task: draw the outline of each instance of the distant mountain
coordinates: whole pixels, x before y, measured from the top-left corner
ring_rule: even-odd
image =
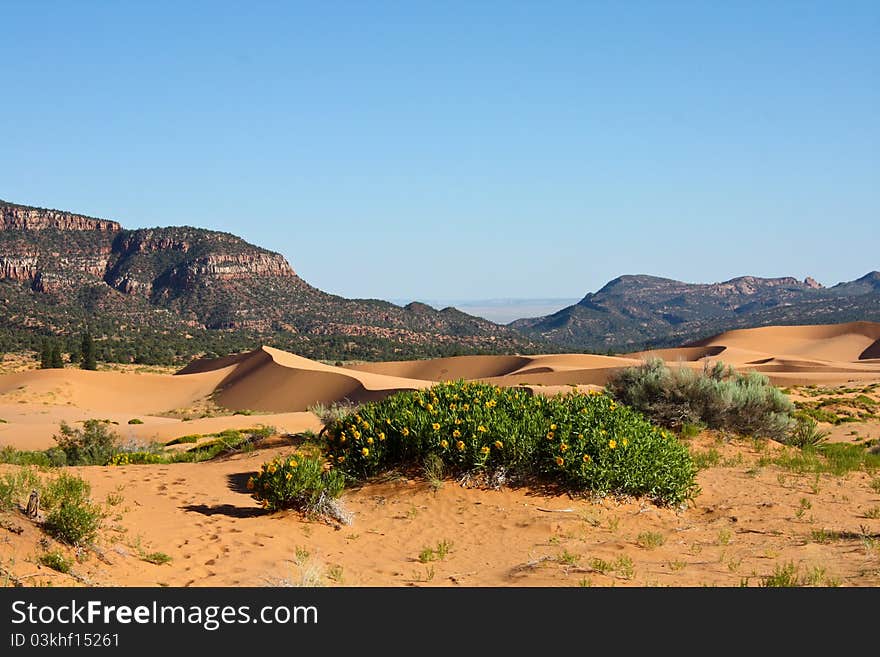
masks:
[[[256,342],[268,343],[313,357],[329,359],[402,358],[456,354],[546,350],[549,346],[510,329],[451,308],[436,310],[424,304],[397,305],[374,299],[349,299],[325,293],[302,280],[282,255],[250,244],[235,235],[188,226],[126,230],[119,223],[68,212],[0,202],[0,350],[37,345],[43,336],[60,336],[75,344],[79,331],[86,326],[98,335],[100,355],[112,360],[175,361],[200,352],[252,348]]]
[[[739,277],[721,283],[694,284],[646,275],[625,275],[611,281],[597,292],[588,294],[579,302],[550,315],[513,321],[508,326],[536,339],[546,339],[564,348],[576,350],[627,352],[651,347],[674,346],[732,329],[772,325],[839,323],[858,320],[880,321],[880,272],[874,271],[856,280],[825,288],[811,278],[802,281],[789,277],[777,278]]]
[[[578,301],[578,298],[494,298],[490,299],[446,299],[442,300],[430,299],[422,299],[421,301],[435,308],[454,307],[468,314],[483,318],[498,324],[506,324],[518,318],[526,316],[533,316],[551,313]],[[410,299],[392,299],[388,300],[401,306],[408,303]]]

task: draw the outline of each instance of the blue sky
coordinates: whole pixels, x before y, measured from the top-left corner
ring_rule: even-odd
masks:
[[[553,2],[480,1],[460,2],[5,2],[0,3],[0,80],[4,95],[0,108],[0,198],[117,219],[127,227],[186,224],[228,231],[284,254],[307,282],[345,296],[391,298],[579,297],[623,273],[645,273],[707,283],[745,274],[811,276],[829,285],[880,267],[880,2]]]

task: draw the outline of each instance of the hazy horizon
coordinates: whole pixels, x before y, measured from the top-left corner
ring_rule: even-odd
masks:
[[[11,100],[0,107],[6,157],[0,160],[0,199],[118,220],[126,228],[187,224],[227,232],[283,254],[302,278],[322,290],[352,298],[507,299],[580,298],[621,274],[645,273],[699,284],[745,276],[814,278],[827,287],[880,268],[876,223],[880,210],[880,4],[875,2],[601,3],[340,3],[328,5],[157,2],[148,3],[4,3],[1,81]]]

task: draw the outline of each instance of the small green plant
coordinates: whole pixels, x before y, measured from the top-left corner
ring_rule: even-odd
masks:
[[[796,517],[801,520],[805,514],[807,510],[811,509],[812,505],[810,501],[805,498],[801,498],[799,505],[796,511]]]
[[[38,559],[40,564],[57,571],[65,574],[70,573],[73,565],[73,561],[65,556],[62,552],[55,550],[57,551],[46,552],[40,555]]]
[[[835,541],[841,540],[842,536],[840,532],[823,528],[819,529],[811,530],[810,538],[814,542],[825,544]]]
[[[686,438],[693,438],[699,435],[705,428],[702,424],[696,423],[684,422],[680,428],[680,433],[681,437]]]
[[[794,424],[789,434],[784,441],[788,445],[801,448],[808,447],[815,447],[825,442],[830,434],[828,430],[820,430],[815,419],[808,417],[799,417]]]
[[[285,457],[278,457],[270,462],[263,464],[259,472],[248,480],[248,488],[253,491],[252,496],[266,509],[273,511],[289,508],[295,509],[313,517],[333,519],[348,525],[351,519],[341,506],[339,499],[344,489],[345,477],[339,470],[326,468],[324,459],[311,454],[295,453]]]
[[[721,456],[717,449],[711,447],[709,450],[703,451],[695,451],[691,452],[691,458],[696,468],[700,470],[718,466],[721,460]]]
[[[634,575],[634,567],[632,559],[627,556],[621,556],[614,562],[613,566],[616,573],[621,577],[631,580]]]
[[[864,514],[864,518],[875,519],[880,519],[880,506],[875,506],[866,510]]]
[[[423,548],[419,554],[418,558],[421,563],[427,563],[436,560],[444,560],[452,548],[452,543],[446,540],[444,540],[437,543],[436,547],[427,546]]]
[[[566,548],[557,558],[557,562],[563,565],[570,566],[576,566],[580,559],[580,555],[569,552]]]
[[[429,454],[425,457],[423,469],[425,478],[432,489],[436,491],[442,488],[444,472],[442,459],[437,454]]]
[[[793,562],[789,562],[783,565],[777,565],[774,570],[773,574],[762,578],[760,586],[765,587],[794,587],[799,586],[798,572],[798,568]]]
[[[144,424],[144,423],[141,419],[137,418],[133,418],[129,420],[128,419],[128,424],[131,425],[137,425]]]
[[[593,558],[590,562],[589,566],[593,570],[602,574],[605,574],[613,570],[613,565],[609,562],[600,558]]]
[[[344,583],[343,572],[343,567],[340,565],[332,565],[327,570],[327,578],[335,582],[340,585]]]
[[[160,565],[168,563],[172,560],[170,556],[162,552],[154,552],[150,553],[144,554],[140,557],[146,562],[157,565]]]
[[[661,546],[665,543],[665,538],[660,532],[654,532],[646,531],[639,534],[637,538],[637,544],[641,547],[647,549],[654,549]]]
[[[719,545],[725,546],[729,544],[732,537],[732,533],[727,529],[721,529],[718,534],[717,541]]]

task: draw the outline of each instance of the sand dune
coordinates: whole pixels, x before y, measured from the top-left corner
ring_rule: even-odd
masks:
[[[852,322],[847,324],[795,326],[775,326],[729,331],[696,343],[692,346],[714,347],[723,346],[727,348],[736,347],[778,356],[800,356],[818,359],[825,361],[857,361],[864,358],[863,354],[870,349],[876,349],[877,342],[880,338],[880,323],[868,322]]]
[[[118,424],[122,435],[134,439],[166,441],[185,434],[205,433],[260,424],[277,426],[280,431],[295,432],[320,427],[315,416],[304,412],[312,405],[346,400],[360,402],[380,399],[396,391],[421,389],[441,380],[479,380],[503,386],[525,386],[538,393],[552,394],[576,385],[583,389],[603,386],[614,372],[656,356],[671,364],[700,369],[706,363],[720,361],[743,370],[758,370],[780,385],[840,383],[880,379],[880,323],[856,322],[837,325],[768,327],[730,331],[681,348],[638,352],[617,356],[582,354],[557,354],[526,356],[463,356],[420,361],[384,362],[335,367],[269,347],[222,358],[197,360],[173,375],[89,372],[76,369],[27,371],[0,376],[0,435],[0,443],[36,449],[49,446],[61,420],[72,423],[95,417],[108,419]],[[220,417],[204,417],[200,407],[212,404],[227,409]],[[189,423],[170,410],[193,408]],[[128,425],[128,420],[136,417],[144,424]],[[248,411],[248,415],[232,415],[236,411]]]

